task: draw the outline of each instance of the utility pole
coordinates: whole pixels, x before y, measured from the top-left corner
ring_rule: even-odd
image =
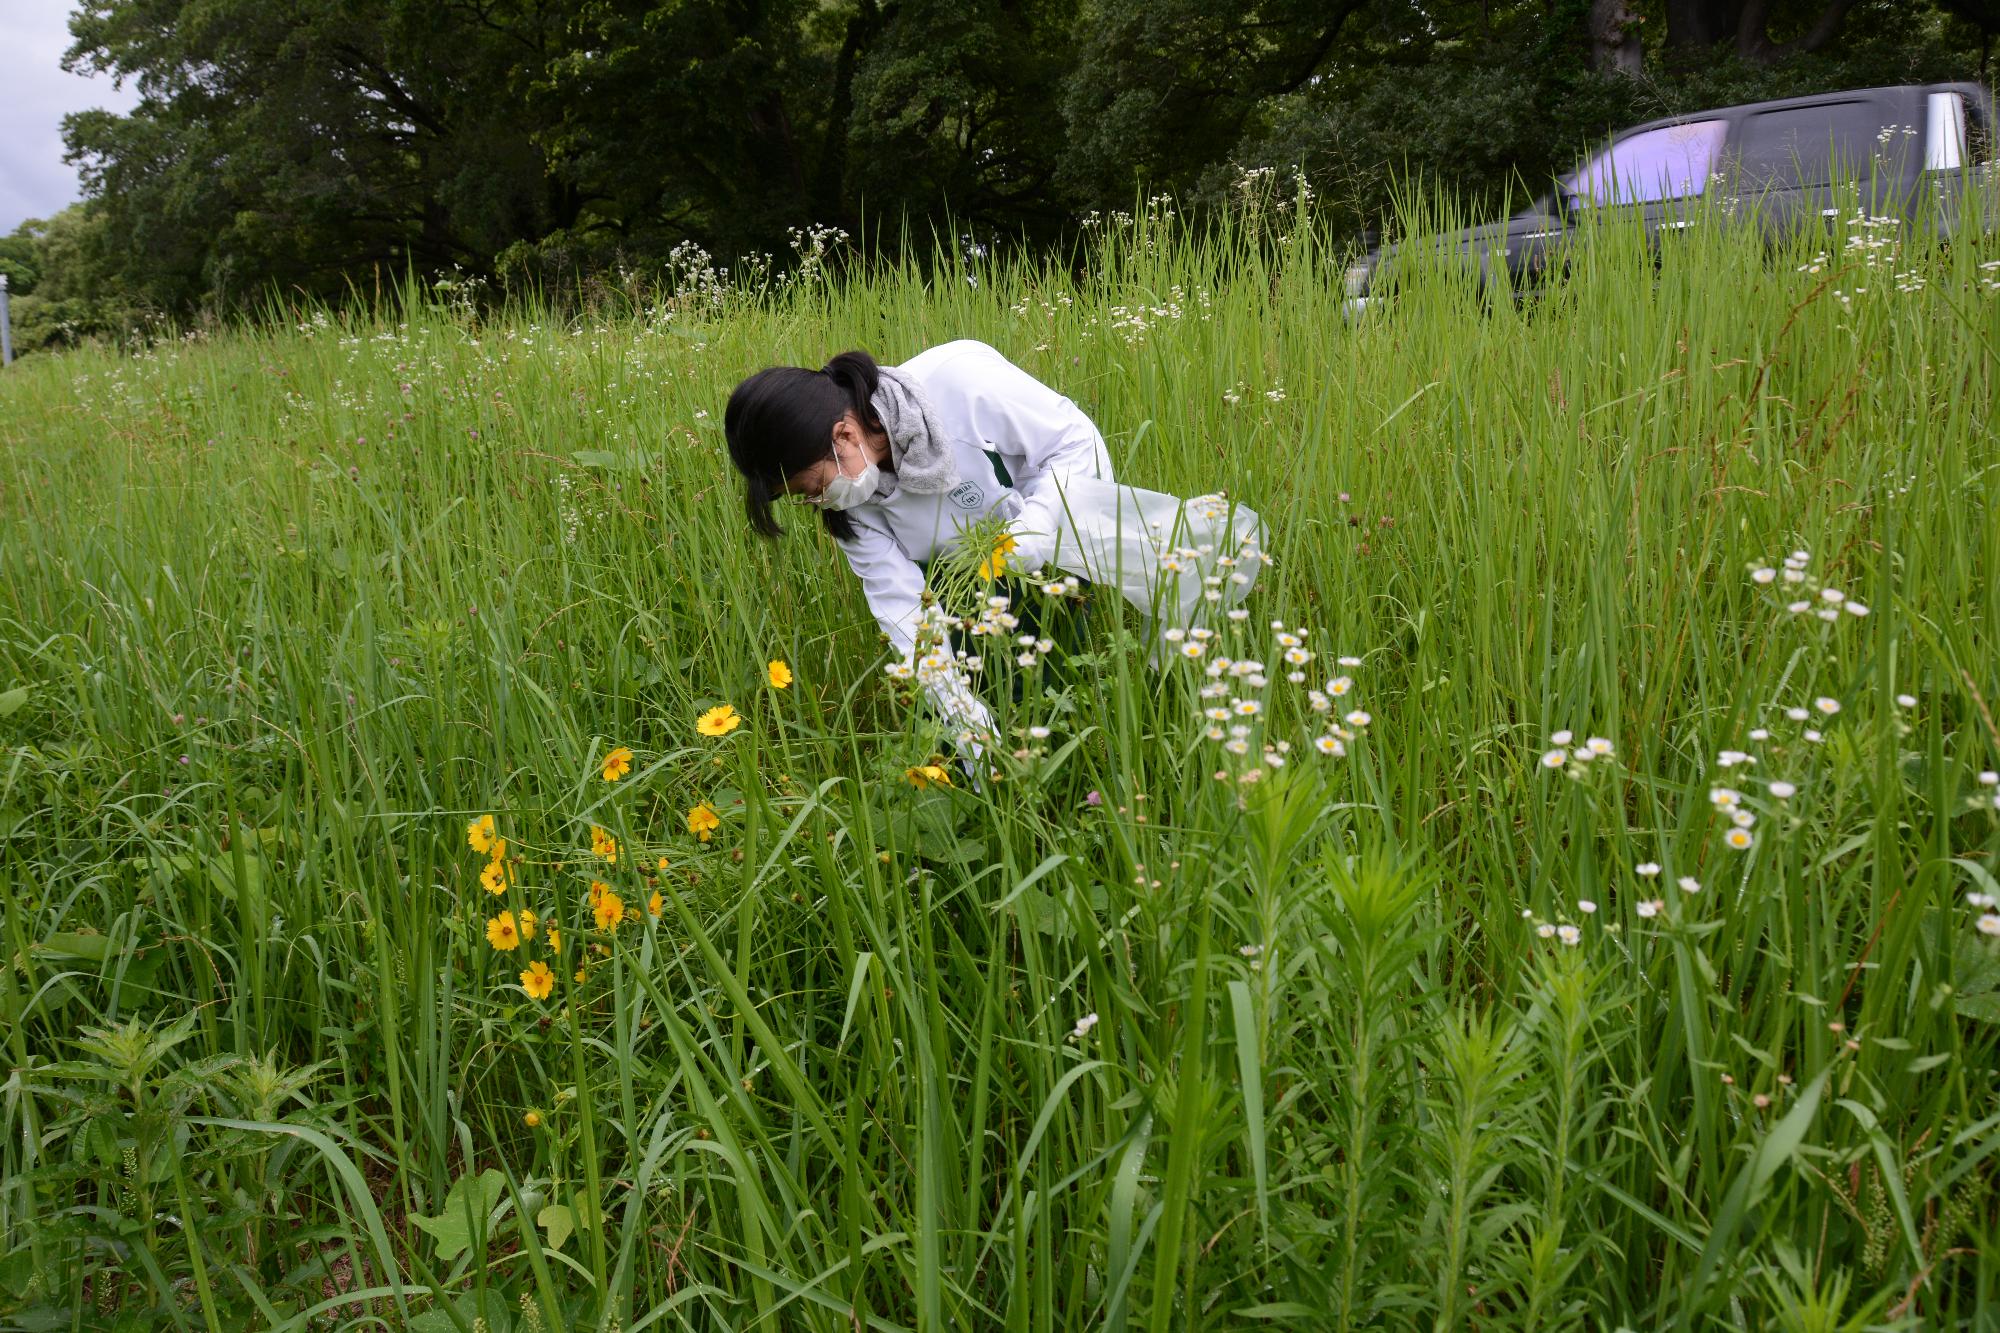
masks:
[[[11,364],[12,356],[10,323],[7,290],[7,275],[0,272],[0,365]]]

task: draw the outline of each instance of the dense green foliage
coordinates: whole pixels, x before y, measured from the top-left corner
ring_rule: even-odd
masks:
[[[927,262],[939,234],[960,244],[1050,246],[1073,237],[1076,219],[1168,191],[1199,212],[1235,196],[1247,171],[1303,175],[1342,234],[1376,225],[1389,207],[1392,174],[1422,174],[1486,210],[1533,193],[1605,131],[1657,114],[1812,90],[1985,75],[2000,16],[1985,0],[1379,0],[1020,0],[776,0],[753,5],[684,0],[441,3],[437,0],[88,0],[74,17],[69,65],[136,81],[143,99],[129,117],[96,110],[69,117],[64,133],[87,193],[70,218],[28,221],[0,249],[23,302],[23,349],[253,308],[270,288],[340,302],[356,287],[372,297],[405,274],[471,276],[499,291],[538,287],[559,309],[575,310],[631,272],[654,278],[680,245],[697,245],[726,265],[758,252],[789,261],[790,228],[843,228],[865,251]]]
[[[710,285],[598,322],[423,304],[166,344],[128,360],[83,350],[0,376],[0,1010],[0,1322],[32,1328],[489,1328],[1943,1328],[1990,1318],[2000,1295],[1995,1052],[2000,1051],[2000,811],[1980,775],[1999,767],[1998,249],[1940,249],[1857,222],[1775,264],[1743,232],[1685,231],[1652,282],[1634,235],[1607,233],[1547,299],[1486,309],[1453,273],[1413,274],[1394,308],[1347,323],[1325,233],[1267,206],[1270,230],[1183,230],[1164,211],[1101,231],[1079,271],[1006,259],[867,270],[755,292]],[[1100,599],[1041,666],[990,653],[1006,776],[976,791],[926,775],[939,739],[886,675],[874,626],[831,540],[801,521],[776,545],[746,536],[717,421],[744,372],[862,342],[889,360],[961,335],[985,338],[1092,412],[1128,481],[1186,495],[1224,487],[1262,511],[1274,560],[1218,654],[1267,662],[1271,681],[1219,677],[1261,708],[1243,761],[1202,736],[1200,663],[1150,671]],[[1347,754],[1323,756],[1308,687],[1333,693]],[[1273,621],[1307,634],[1303,685],[1284,678]],[[709,737],[695,719],[726,702],[743,724]],[[538,914],[535,937],[513,944],[501,912]],[[548,999],[523,990],[530,963],[553,963]]]

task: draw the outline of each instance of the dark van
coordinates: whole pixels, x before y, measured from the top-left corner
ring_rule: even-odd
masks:
[[[1505,221],[1469,229],[1438,242],[1477,262],[1483,287],[1503,264],[1516,288],[1531,286],[1547,271],[1573,227],[1594,211],[1630,209],[1643,219],[1649,238],[1684,225],[1690,203],[1712,193],[1737,201],[1730,214],[1753,219],[1772,236],[1853,208],[1856,200],[1835,190],[1837,180],[1857,183],[1869,214],[1907,219],[1927,211],[1941,229],[2000,227],[2000,180],[1992,93],[1979,83],[1950,83],[1864,89],[1740,105],[1657,120],[1623,131],[1526,211]],[[1345,282],[1351,311],[1387,293],[1395,246],[1373,250],[1349,269]]]

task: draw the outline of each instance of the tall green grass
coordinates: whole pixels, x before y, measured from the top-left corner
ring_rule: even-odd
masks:
[[[1709,217],[1651,262],[1630,225],[1608,223],[1545,294],[1493,300],[1448,263],[1415,262],[1396,301],[1348,320],[1339,250],[1296,213],[1190,231],[1159,207],[1103,226],[1077,266],[997,259],[748,288],[713,280],[566,325],[531,307],[486,319],[410,290],[366,317],[314,311],[221,339],[25,363],[0,379],[0,989],[9,1072],[0,1093],[0,1325],[23,1328],[1355,1328],[1904,1328],[1991,1325],[2000,1293],[1995,1062],[2000,966],[1975,894],[1997,894],[1999,745],[1998,245],[1938,243],[1847,220],[1779,255]],[[989,649],[986,691],[1008,732],[995,782],[911,783],[948,746],[904,695],[837,547],[803,521],[775,546],[747,537],[719,426],[727,391],[748,371],[862,345],[888,363],[954,337],[983,338],[1091,412],[1128,482],[1185,495],[1223,489],[1261,511],[1272,564],[1218,653],[1266,664],[1251,754],[1239,761],[1202,736],[1201,663],[1147,669],[1121,608],[1098,599],[1041,666]],[[1345,756],[1323,757],[1307,690],[1347,677]],[[501,896],[486,892],[466,825],[489,813],[512,858]],[[1270,622],[1309,629],[1305,683],[1288,682]],[[527,908],[543,928],[511,952],[487,944],[488,920]],[[628,920],[599,929],[591,882],[618,894]],[[555,965],[546,1002],[517,984],[532,960]],[[718,738],[693,723],[724,702],[745,721]],[[1726,845],[1732,807],[1754,814],[1747,851]],[[617,782],[598,771],[612,746],[636,752]],[[706,801],[721,825],[703,842],[687,815]]]

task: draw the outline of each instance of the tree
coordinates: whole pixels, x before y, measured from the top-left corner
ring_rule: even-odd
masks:
[[[93,111],[65,119],[68,158],[112,221],[127,275],[165,305],[234,304],[269,281],[327,296],[374,266],[409,261],[426,271],[456,264],[483,269],[497,248],[521,232],[561,223],[568,200],[549,188],[541,156],[519,114],[528,79],[562,33],[557,16],[529,0],[298,0],[275,6],[258,0],[87,0],[73,18],[65,68],[137,80],[142,100],[128,117]]]

